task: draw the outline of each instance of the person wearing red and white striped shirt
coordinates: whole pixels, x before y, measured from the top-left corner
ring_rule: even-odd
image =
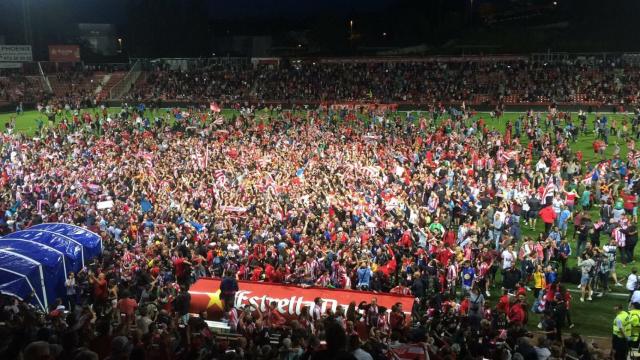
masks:
[[[406,282],[403,282],[403,283],[393,288],[388,292],[392,294],[407,295],[411,295],[411,292],[410,288],[406,286]]]

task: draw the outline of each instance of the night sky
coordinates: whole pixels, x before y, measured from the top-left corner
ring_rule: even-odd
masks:
[[[0,0],[0,33],[8,44],[25,44],[22,3],[30,3],[32,43],[35,55],[53,43],[78,43],[77,23],[110,23],[115,25],[117,37],[125,38],[126,55],[150,57],[163,56],[203,56],[210,53],[217,40],[224,36],[245,35],[271,35],[276,46],[295,46],[298,40],[290,33],[302,33],[315,54],[357,55],[365,48],[389,48],[425,44],[436,53],[465,52],[477,45],[489,52],[578,51],[640,51],[640,37],[636,28],[640,14],[640,1],[636,0],[390,0]],[[348,22],[352,18],[355,22],[353,43],[349,41]]]

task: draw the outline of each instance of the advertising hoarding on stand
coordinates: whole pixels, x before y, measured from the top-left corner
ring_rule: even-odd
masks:
[[[54,62],[81,62],[80,49],[79,45],[49,45],[49,61]]]
[[[29,62],[33,61],[32,50],[31,45],[0,45],[0,62],[10,62],[14,63],[21,62]]]

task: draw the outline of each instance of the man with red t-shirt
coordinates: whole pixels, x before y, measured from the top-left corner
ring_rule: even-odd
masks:
[[[272,328],[282,328],[286,323],[286,318],[281,314],[280,313],[277,308],[277,302],[273,301],[270,304],[268,319],[269,326]]]
[[[104,273],[100,273],[96,279],[95,275],[91,271],[89,274],[89,281],[93,286],[93,297],[95,312],[100,314],[106,304],[108,297],[108,293],[107,282]]]
[[[125,315],[125,322],[130,323],[135,319],[134,313],[138,305],[135,299],[131,297],[129,293],[125,291],[122,295],[122,298],[117,302],[117,307],[120,313]]]
[[[512,303],[510,306],[508,316],[509,322],[514,325],[526,325],[526,313],[523,307],[521,302],[518,300],[512,299]]]
[[[549,232],[557,217],[557,215],[550,204],[539,211],[539,215],[545,225],[545,235],[546,237],[549,233]]]
[[[173,265],[175,270],[177,282],[180,284],[185,284],[188,279],[189,273],[187,270],[191,263],[185,260],[177,250],[173,260]]]

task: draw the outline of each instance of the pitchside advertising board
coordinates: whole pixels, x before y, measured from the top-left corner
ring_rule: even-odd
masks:
[[[377,299],[378,306],[382,306],[390,310],[394,304],[401,303],[405,312],[410,315],[414,300],[412,296],[368,292],[360,291],[331,289],[312,287],[305,288],[280,284],[245,281],[239,281],[239,290],[236,294],[234,307],[241,307],[247,305],[251,305],[263,312],[268,311],[270,302],[275,301],[277,310],[288,318],[296,318],[300,313],[303,307],[308,306],[311,313],[314,308],[314,299],[318,297],[322,298],[322,314],[328,309],[334,311],[340,306],[346,310],[349,304],[353,301],[357,305],[363,302],[370,303],[373,298]],[[217,319],[221,317],[224,306],[220,297],[220,279],[201,278],[192,285],[189,291],[191,295],[191,313],[198,314],[206,311],[208,319]]]
[[[16,63],[25,62],[29,62],[33,61],[32,53],[32,49],[30,45],[0,45],[0,62]]]

